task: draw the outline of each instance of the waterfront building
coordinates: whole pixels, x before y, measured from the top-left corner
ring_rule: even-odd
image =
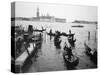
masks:
[[[66,23],[66,19],[64,18],[56,18],[55,16],[51,16],[47,13],[46,15],[40,15],[39,7],[38,9],[37,7],[36,17],[34,17],[30,20],[36,21],[47,22],[57,22]]]

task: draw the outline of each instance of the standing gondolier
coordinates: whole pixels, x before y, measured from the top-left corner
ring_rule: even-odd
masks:
[[[67,51],[69,61],[70,59],[71,61],[72,51],[71,47],[70,46]]]

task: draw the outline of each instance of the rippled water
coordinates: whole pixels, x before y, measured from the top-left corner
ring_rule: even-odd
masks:
[[[90,33],[90,40],[88,44],[89,44],[89,45],[92,49],[97,48],[96,39],[95,41],[96,37],[96,25],[90,24],[84,24],[84,27],[82,28],[72,28],[71,25],[78,25],[80,24],[70,23],[50,23],[38,22],[22,21],[16,21],[15,25],[20,25],[24,26],[27,31],[27,28],[29,24],[30,24],[34,26],[34,28],[42,29],[41,28],[42,26],[48,30],[46,30],[48,33],[50,29],[52,29],[54,33],[55,30],[59,30],[59,31],[68,33],[69,29],[71,29],[73,34],[74,32],[75,34],[76,41],[75,44],[75,49],[73,49],[73,54],[77,56],[78,58],[79,56],[79,63],[77,67],[75,68],[78,69],[84,69],[95,68],[96,66],[89,58],[85,53],[84,41],[85,42],[89,41],[88,40],[88,30]],[[49,71],[53,71],[66,70],[66,65],[65,67],[64,61],[62,56],[64,44],[65,40],[66,41],[68,45],[69,44],[66,37],[61,36],[61,41],[62,39],[61,45],[61,49],[56,49],[54,45],[54,38],[51,39],[51,41],[49,36],[45,34],[45,32],[43,34],[43,38],[42,47],[43,48],[39,49],[38,56],[37,58],[32,58],[33,63],[31,65],[28,69],[27,72],[38,72]]]

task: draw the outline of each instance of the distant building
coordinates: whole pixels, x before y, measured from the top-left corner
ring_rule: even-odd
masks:
[[[13,17],[12,16],[11,21],[20,20],[30,21],[34,21],[47,22],[53,22],[66,23],[66,19],[64,18],[57,18],[53,16],[51,16],[47,13],[46,15],[40,15],[39,7],[38,9],[37,7],[36,17],[29,18],[23,17]]]
[[[66,23],[66,19],[62,18],[57,18],[53,16],[48,15],[50,14],[44,15],[42,15],[40,16],[39,8],[37,8],[36,16],[37,14],[37,16],[32,18],[31,20],[36,21],[49,22],[57,22]]]

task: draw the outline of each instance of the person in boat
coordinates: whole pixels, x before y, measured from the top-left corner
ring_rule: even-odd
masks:
[[[69,34],[68,39],[69,43],[73,46],[75,46],[75,44],[74,44],[76,41],[76,39],[74,39],[74,34],[71,33],[71,30],[69,30]]]
[[[65,41],[64,51],[67,51],[68,46]]]
[[[71,47],[68,47],[68,46],[65,41],[65,47],[64,48],[65,54],[69,55],[68,56],[69,61],[70,60],[72,55],[72,51]]]
[[[71,30],[69,30],[69,34],[71,34]]]
[[[55,46],[59,46],[58,45],[60,42],[60,38],[56,35],[54,39]]]
[[[72,55],[72,50],[70,46],[67,51],[68,57],[69,61],[70,60]]]
[[[33,27],[34,26],[30,25],[28,27],[28,33],[31,34],[33,33]]]
[[[20,38],[20,36],[16,42],[16,46],[18,54],[19,53],[21,52],[21,47],[23,42],[23,38]]]
[[[52,33],[52,29],[51,28],[49,34],[50,32],[50,41],[52,37],[52,35],[51,37]]]
[[[68,39],[72,39],[73,37],[71,34],[71,30],[69,30],[69,34]]]
[[[70,37],[73,41],[74,39],[74,34],[71,33],[71,30],[69,30],[69,39]]]
[[[50,29],[50,34],[52,34],[52,29]]]

